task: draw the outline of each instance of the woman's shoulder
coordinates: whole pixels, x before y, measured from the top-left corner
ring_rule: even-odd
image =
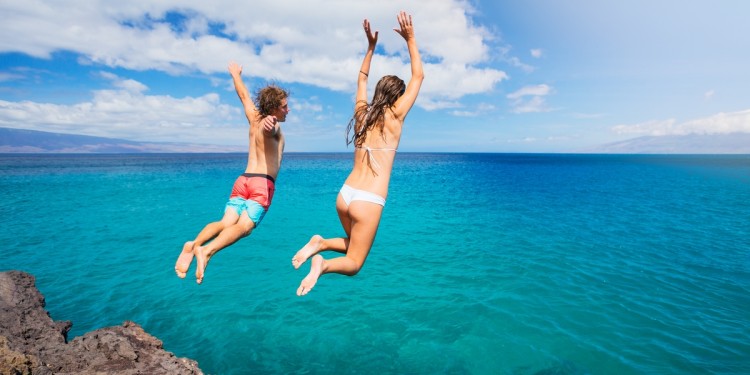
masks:
[[[385,111],[384,116],[384,125],[387,127],[396,127],[400,128],[403,123],[403,118],[401,117],[395,112],[394,107],[390,107],[388,111]]]

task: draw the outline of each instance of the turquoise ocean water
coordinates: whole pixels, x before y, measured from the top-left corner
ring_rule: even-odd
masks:
[[[289,259],[315,232],[328,237],[341,235],[333,201],[351,165],[351,154],[287,154],[277,182],[277,195],[261,226],[251,235],[215,256],[208,268],[204,285],[195,285],[192,267],[185,281],[174,276],[173,265],[184,241],[192,239],[204,224],[220,217],[233,180],[245,168],[244,154],[85,155],[0,155],[1,271],[15,269],[33,273],[53,319],[74,321],[69,338],[131,319],[162,340],[166,350],[195,360],[209,374],[388,374],[750,374],[750,156],[560,155],[504,154],[398,154],[390,191],[375,246],[358,276],[325,275],[310,294],[300,299],[294,292],[310,265],[294,271]]]

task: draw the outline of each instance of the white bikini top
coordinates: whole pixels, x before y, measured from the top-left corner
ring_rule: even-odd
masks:
[[[397,149],[393,148],[371,148],[367,145],[363,145],[359,147],[354,147],[357,149],[363,149],[367,152],[368,161],[370,165],[373,169],[379,169],[380,167],[376,160],[371,153],[374,151],[390,151],[397,152]],[[367,112],[365,115],[365,121],[369,117],[371,108],[368,104],[367,108]]]
[[[393,148],[371,148],[366,145],[364,145],[360,147],[356,147],[356,149],[363,149],[366,151],[369,163],[373,168],[374,169],[379,169],[380,167],[375,158],[373,157],[372,152],[375,151],[390,151],[397,152],[397,149]]]

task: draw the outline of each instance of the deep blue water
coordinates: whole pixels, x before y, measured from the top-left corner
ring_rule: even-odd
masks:
[[[74,321],[70,339],[88,331],[133,320],[164,342],[165,349],[196,361],[209,374],[299,373],[420,374],[750,374],[750,155],[582,155],[398,153],[386,208],[373,249],[359,276],[324,275],[309,296],[294,295],[309,266],[294,271],[289,259],[315,232],[330,238],[342,234],[335,210],[335,197],[351,166],[351,154],[286,154],[272,207],[256,232],[213,257],[203,285],[195,285],[192,267],[186,280],[175,278],[172,267],[184,241],[192,239],[203,225],[220,217],[234,178],[244,170],[245,154],[82,155],[0,155],[0,199],[2,258],[0,270],[20,269],[35,275],[53,319]]]

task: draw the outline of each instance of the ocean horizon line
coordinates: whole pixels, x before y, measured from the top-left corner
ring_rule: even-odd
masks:
[[[746,155],[750,157],[750,153],[665,153],[619,153],[597,152],[556,152],[552,151],[544,152],[526,152],[504,151],[398,151],[399,154],[434,154],[457,155],[463,154],[478,155],[570,155],[635,156],[639,155],[646,156],[740,156]],[[20,156],[39,155],[89,155],[93,156],[114,155],[218,155],[244,155],[248,152],[235,151],[223,152],[206,152],[202,151],[196,152],[166,152],[162,151],[158,152],[60,152],[53,151],[49,152],[0,152],[0,156],[9,156],[16,155]],[[343,155],[352,153],[352,151],[287,151],[283,154],[336,154]]]

